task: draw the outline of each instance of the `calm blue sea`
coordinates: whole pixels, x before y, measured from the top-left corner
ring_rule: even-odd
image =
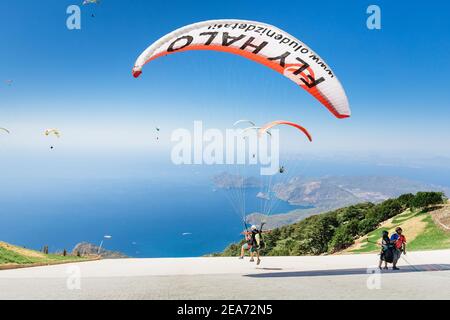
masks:
[[[73,247],[77,242],[84,241],[99,243],[105,234],[112,235],[112,239],[105,242],[106,248],[122,251],[132,256],[143,257],[196,256],[221,250],[229,243],[239,239],[239,234],[242,230],[242,220],[221,190],[215,191],[212,184],[198,185],[187,185],[161,181],[141,180],[124,181],[118,180],[86,181],[75,180],[67,181],[57,181],[51,186],[42,183],[42,189],[25,190],[8,195],[8,199],[2,198],[1,202],[3,219],[0,228],[1,240],[37,249],[47,243],[51,250],[60,250]],[[250,213],[258,209],[260,200],[256,196],[257,190],[247,190],[247,199],[246,206]],[[296,207],[280,201],[275,212],[286,212]]]

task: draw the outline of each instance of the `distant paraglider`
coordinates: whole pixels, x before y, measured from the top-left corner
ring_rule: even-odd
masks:
[[[44,132],[45,136],[53,136],[57,138],[60,138],[61,134],[59,130],[54,128],[52,129],[46,129]],[[51,144],[50,149],[54,149],[54,146],[52,145]]]
[[[0,131],[4,132],[8,134],[10,134],[10,131],[8,129],[1,127],[0,126]]]
[[[13,82],[13,80],[5,80],[5,84],[8,86],[11,86]]]
[[[100,2],[100,0],[84,0],[82,4],[83,5],[87,5],[94,4],[98,5]],[[95,14],[93,13],[92,12],[90,16],[93,18],[95,18]]]
[[[242,123],[247,123],[251,125],[253,127],[257,126],[256,125],[253,121],[249,120],[242,119],[237,121],[232,125],[235,127],[239,124]]]
[[[246,133],[253,130],[260,131],[258,130],[262,129],[261,127],[257,126],[256,125],[253,121],[247,120],[238,120],[232,125],[235,126],[236,126],[241,123],[248,123],[252,125],[251,127],[248,127],[242,130],[241,134],[243,139],[247,138],[246,137]],[[265,132],[271,137],[272,136],[269,130]],[[253,160],[254,159],[256,158],[256,154],[253,153],[252,156]]]
[[[84,0],[82,4],[82,5],[95,4],[99,4],[100,2],[100,0]]]
[[[298,129],[305,134],[308,139],[308,140],[312,142],[312,138],[308,130],[298,124],[297,124],[293,122],[282,120],[276,120],[278,121],[273,121],[269,123],[268,123],[261,128],[259,130],[260,133],[263,133],[272,128],[279,125],[288,125],[294,127]]]
[[[44,132],[45,135],[48,136],[53,135],[57,137],[58,138],[60,138],[61,135],[59,130],[57,129],[46,129]]]

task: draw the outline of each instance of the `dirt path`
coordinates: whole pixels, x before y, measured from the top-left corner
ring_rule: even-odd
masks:
[[[432,212],[431,214],[433,219],[437,225],[441,227],[442,229],[446,231],[450,231],[450,203],[447,203],[441,208]]]

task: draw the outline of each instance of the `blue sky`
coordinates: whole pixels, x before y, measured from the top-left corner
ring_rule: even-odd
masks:
[[[86,152],[123,152],[130,149],[168,150],[170,130],[180,127],[191,128],[193,120],[203,120],[207,127],[229,127],[236,119],[249,118],[261,123],[277,119],[286,119],[302,123],[314,135],[314,144],[308,145],[292,131],[286,132],[286,148],[306,148],[310,152],[345,151],[357,153],[365,152],[388,155],[409,152],[415,155],[450,156],[450,149],[444,143],[449,140],[450,96],[447,77],[450,71],[448,33],[450,29],[449,3],[442,1],[319,1],[266,2],[234,1],[221,2],[213,1],[135,1],[103,0],[99,6],[83,6],[82,30],[71,31],[66,28],[66,6],[83,2],[58,0],[36,1],[0,1],[0,37],[2,44],[0,55],[0,125],[14,130],[14,136],[1,140],[4,150],[15,150],[17,158],[35,147],[40,148],[47,143],[41,135],[42,129],[56,126],[65,132],[64,146],[69,153],[72,147],[79,154]],[[131,77],[131,69],[137,56],[151,43],[175,28],[194,22],[216,18],[234,18],[254,20],[275,25],[302,40],[322,56],[334,70],[346,90],[353,114],[350,119],[338,120],[308,94],[283,77],[264,67],[239,57],[217,52],[189,52],[160,59],[148,65],[141,79]],[[366,7],[374,2],[382,9],[382,30],[366,29]],[[155,143],[153,129],[156,125],[163,128],[161,143]],[[13,85],[9,87],[2,82],[13,78]]]

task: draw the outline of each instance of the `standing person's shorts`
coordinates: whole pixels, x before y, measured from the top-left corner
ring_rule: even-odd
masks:
[[[247,243],[246,243],[242,245],[242,247],[244,250],[248,250],[251,249],[250,245]]]
[[[257,252],[258,250],[259,249],[255,246],[251,246],[250,251],[251,252]]]
[[[393,263],[395,263],[395,265],[400,258],[402,251],[400,249],[396,248],[395,247],[393,254],[394,252],[393,257]]]

